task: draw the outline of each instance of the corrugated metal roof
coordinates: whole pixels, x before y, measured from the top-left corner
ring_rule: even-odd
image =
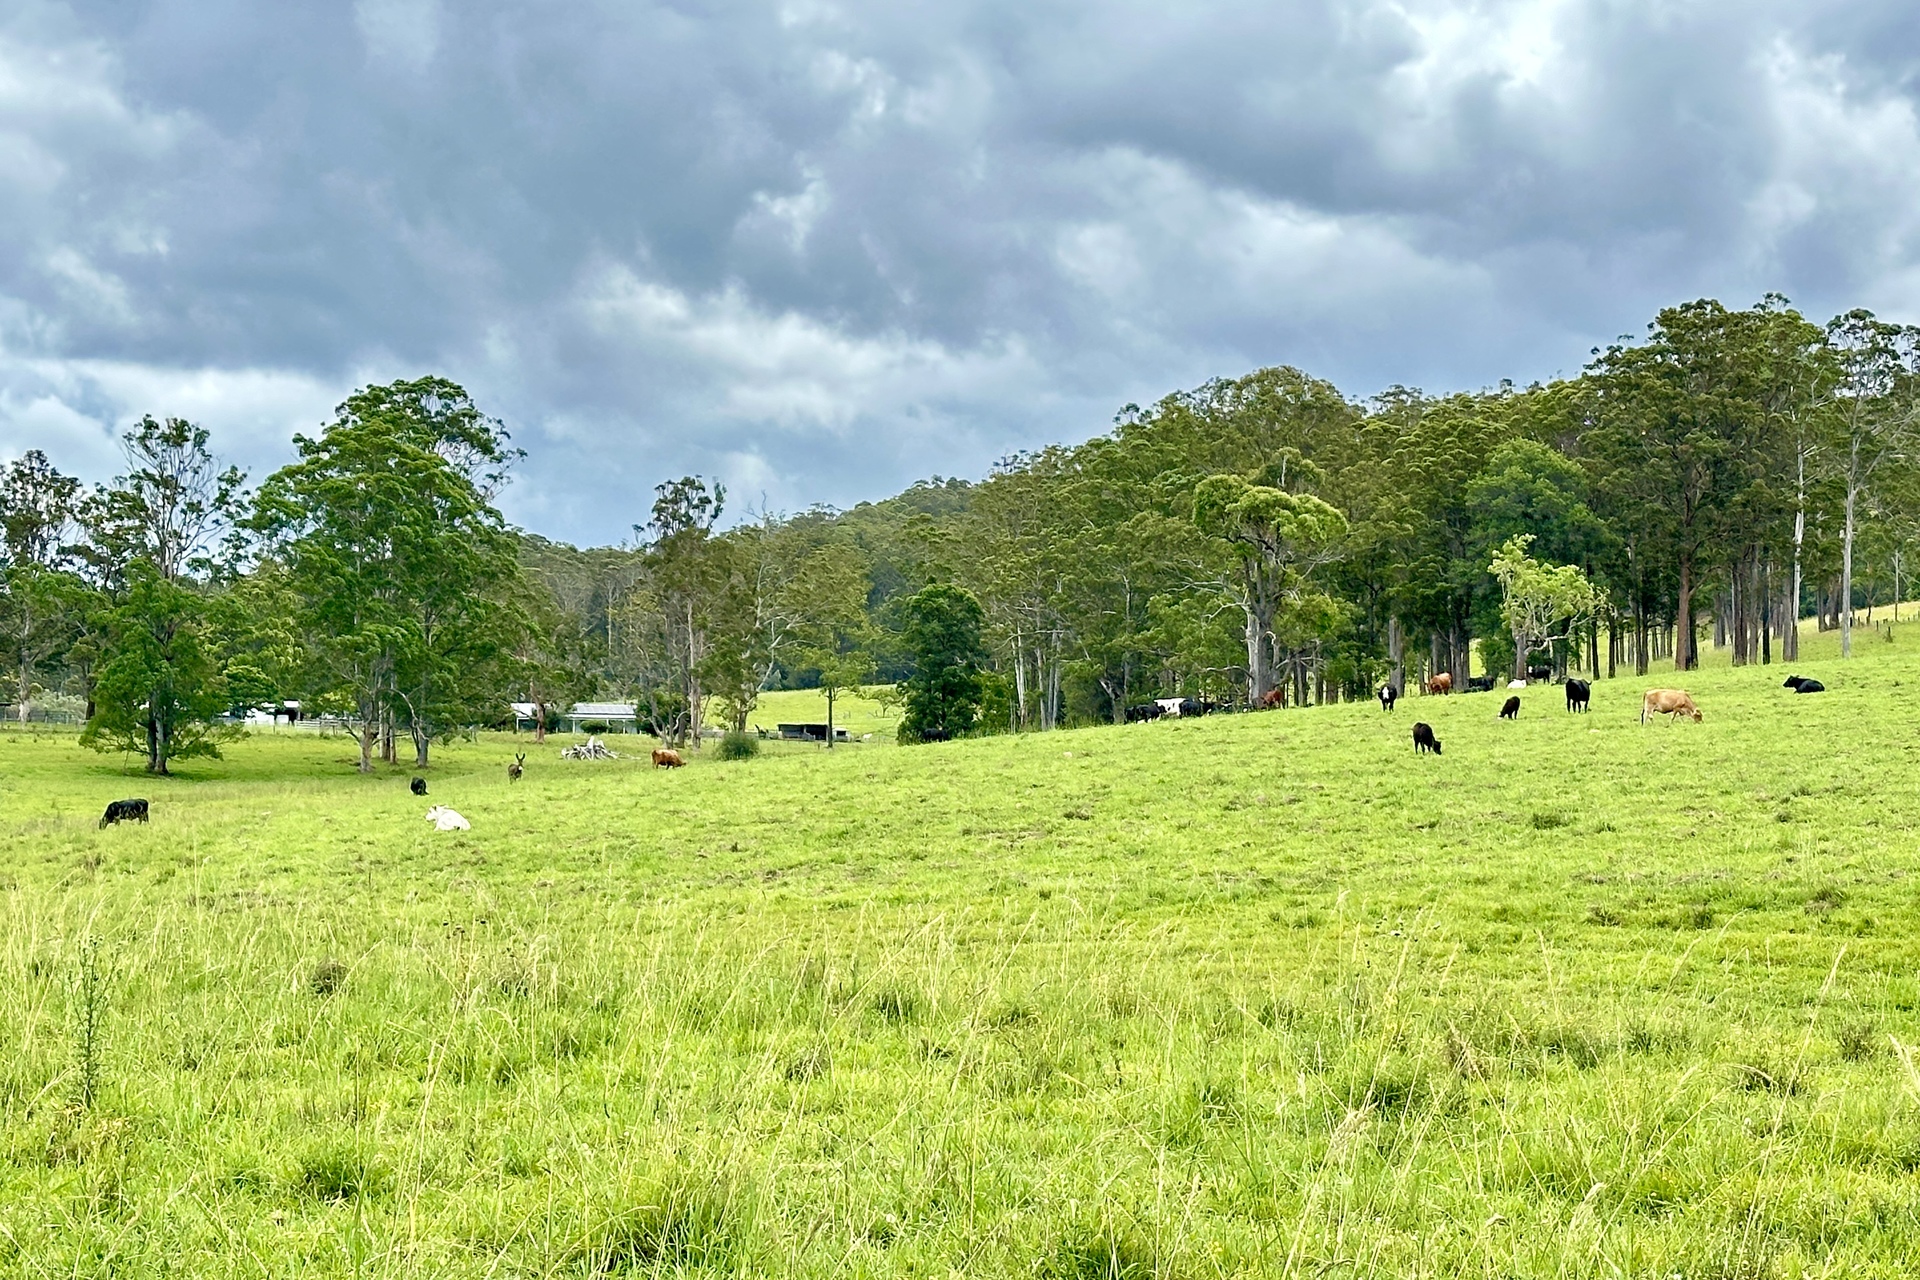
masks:
[[[621,703],[582,702],[575,704],[569,714],[574,717],[607,719],[628,718],[635,718],[635,704]]]

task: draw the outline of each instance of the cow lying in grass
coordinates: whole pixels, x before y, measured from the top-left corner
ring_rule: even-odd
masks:
[[[1805,694],[1825,692],[1825,685],[1816,679],[1794,675],[1789,677],[1784,683],[1783,687],[1792,689],[1797,693]]]
[[[126,799],[110,802],[99,823],[100,828],[123,821],[138,821],[146,824],[149,819],[149,802],[145,799]]]
[[[1668,714],[1671,721],[1683,715],[1689,716],[1696,723],[1702,721],[1702,715],[1686,691],[1671,689],[1654,689],[1646,692],[1643,698],[1643,707],[1640,719],[1643,724],[1654,714]]]
[[[434,823],[438,831],[471,830],[470,822],[451,808],[435,805],[426,812],[426,819]]]

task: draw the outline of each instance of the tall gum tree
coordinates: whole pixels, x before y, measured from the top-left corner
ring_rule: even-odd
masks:
[[[1842,658],[1852,656],[1854,553],[1863,503],[1883,476],[1910,460],[1920,433],[1920,329],[1881,322],[1866,310],[1854,310],[1831,321],[1826,336],[1839,374],[1827,455],[1842,492],[1841,579],[1839,614]]]
[[[1336,557],[1348,523],[1338,510],[1319,498],[1228,475],[1207,477],[1194,491],[1195,525],[1227,547],[1237,566],[1236,584],[1238,601],[1244,613],[1250,699],[1257,704],[1274,688],[1273,635],[1282,607],[1303,597],[1305,584],[1315,569]]]
[[[504,523],[490,502],[516,456],[502,425],[480,413],[463,389],[443,379],[427,378],[367,388],[346,400],[318,438],[294,437],[299,460],[268,477],[258,497],[255,522],[286,564],[311,650],[310,681],[318,692],[345,697],[359,726],[361,772],[371,772],[375,750],[397,711],[407,717],[421,765],[432,737],[449,727],[439,716],[466,700],[454,674],[477,642],[497,657],[512,651],[511,612],[498,601],[516,567]]]

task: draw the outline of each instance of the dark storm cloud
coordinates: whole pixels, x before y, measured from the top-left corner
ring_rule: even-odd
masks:
[[[84,4],[22,0],[0,27],[0,454],[37,444],[91,476],[112,469],[111,429],[143,411],[196,416],[257,471],[357,382],[433,370],[466,382],[531,451],[510,514],[560,537],[619,537],[661,477],[699,469],[781,508],[879,495],[928,472],[975,473],[1004,450],[1096,432],[1122,403],[1264,363],[1297,363],[1361,396],[1395,381],[1450,389],[1575,371],[1591,346],[1640,327],[1658,305],[1710,292],[1737,304],[1782,289],[1816,315],[1857,304],[1920,320],[1920,135],[1913,106],[1920,19],[1897,3],[1186,3],[536,3],[385,0],[264,6],[219,0]]]

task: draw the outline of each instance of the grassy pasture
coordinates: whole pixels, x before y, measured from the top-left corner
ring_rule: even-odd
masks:
[[[1591,716],[1567,716],[1554,689],[1529,691],[1518,723],[1494,719],[1502,693],[1148,724],[923,747],[784,748],[740,764],[561,763],[555,742],[509,787],[510,737],[440,752],[427,802],[407,794],[404,770],[360,779],[348,739],[264,733],[171,781],[146,779],[53,734],[0,733],[0,1273],[33,1276],[1011,1275],[1044,1277],[1379,1276],[1909,1276],[1920,1263],[1920,1092],[1894,1044],[1920,1041],[1918,625],[1840,665],[1823,637],[1799,667],[1831,692],[1795,699],[1779,666],[1690,674],[1705,723],[1636,723],[1640,680],[1600,682]],[[95,829],[107,799],[151,797],[151,825]],[[434,801],[462,810],[473,831],[437,834],[419,816]],[[1416,759],[1407,731],[1432,722],[1446,754]]]

